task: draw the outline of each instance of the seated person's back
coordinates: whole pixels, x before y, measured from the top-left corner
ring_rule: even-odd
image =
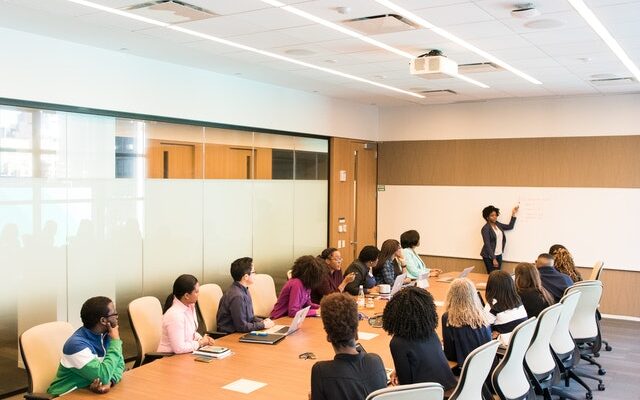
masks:
[[[569,276],[558,271],[554,267],[554,260],[552,256],[546,253],[544,253],[539,255],[536,261],[536,266],[540,275],[542,285],[553,297],[556,304],[562,297],[566,288],[574,284]]]
[[[97,393],[104,393],[109,391],[110,387],[120,381],[125,368],[122,350],[122,342],[119,336],[117,313],[113,302],[105,297],[94,297],[87,300],[83,305],[81,311],[81,317],[83,324],[66,342],[63,348],[63,355],[55,378],[48,389],[48,393],[58,396],[74,389],[87,387]]]
[[[519,295],[526,310],[528,317],[537,317],[540,312],[554,303],[553,296],[543,287],[538,269],[533,264],[527,263],[519,263],[515,269],[515,284]]]
[[[527,313],[517,292],[514,282],[509,273],[501,270],[494,270],[489,275],[485,291],[487,302],[485,306],[485,311],[494,336],[498,334],[511,332],[516,326],[527,319]]]
[[[342,400],[365,399],[370,392],[386,387],[386,374],[382,360],[377,354],[361,352],[356,349],[356,342],[358,323],[357,305],[350,296],[340,293],[334,293],[324,297],[321,303],[322,317],[324,328],[336,354],[333,361],[320,361],[313,366],[311,374],[311,400]]]

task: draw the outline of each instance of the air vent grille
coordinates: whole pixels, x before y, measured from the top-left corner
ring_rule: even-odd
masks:
[[[394,14],[386,14],[380,15],[359,18],[343,21],[342,24],[352,29],[368,35],[374,35],[397,32],[414,30],[418,28],[418,26],[401,16]]]
[[[206,19],[219,16],[219,15],[209,10],[178,0],[157,0],[130,6],[125,9],[131,12],[146,17],[155,19],[164,22],[174,24]]]

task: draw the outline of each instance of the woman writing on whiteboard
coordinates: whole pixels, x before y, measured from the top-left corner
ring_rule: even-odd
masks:
[[[483,246],[480,254],[486,267],[487,273],[501,269],[502,257],[506,242],[506,238],[504,231],[513,229],[516,221],[516,215],[519,209],[519,205],[513,208],[511,218],[509,224],[503,224],[497,220],[500,213],[500,210],[492,205],[483,208],[482,215],[486,222],[480,231],[483,239]]]

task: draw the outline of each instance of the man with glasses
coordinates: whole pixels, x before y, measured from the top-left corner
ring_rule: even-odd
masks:
[[[268,318],[263,320],[254,315],[252,300],[248,292],[248,288],[253,282],[255,271],[252,258],[248,257],[244,257],[236,260],[231,265],[230,272],[234,281],[220,300],[217,316],[217,330],[224,333],[247,332],[271,328],[275,324]]]
[[[87,388],[96,393],[105,393],[109,391],[110,387],[120,381],[125,368],[121,341],[118,326],[118,314],[112,301],[106,297],[99,296],[88,299],[81,308],[81,318],[83,325],[66,342],[63,348],[63,353],[55,379],[48,389],[48,393],[58,396],[79,388]]]

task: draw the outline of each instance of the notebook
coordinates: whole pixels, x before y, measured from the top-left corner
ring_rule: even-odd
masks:
[[[267,330],[251,332],[240,337],[240,342],[267,344],[274,344],[284,339],[287,335],[291,334],[300,329],[303,322],[310,308],[310,305],[298,311],[294,317],[291,326],[277,325]]]
[[[464,278],[476,267],[472,266],[467,268],[466,268],[457,276],[451,276],[443,277],[439,279],[437,279],[437,282],[445,282],[449,283],[458,278]]]

